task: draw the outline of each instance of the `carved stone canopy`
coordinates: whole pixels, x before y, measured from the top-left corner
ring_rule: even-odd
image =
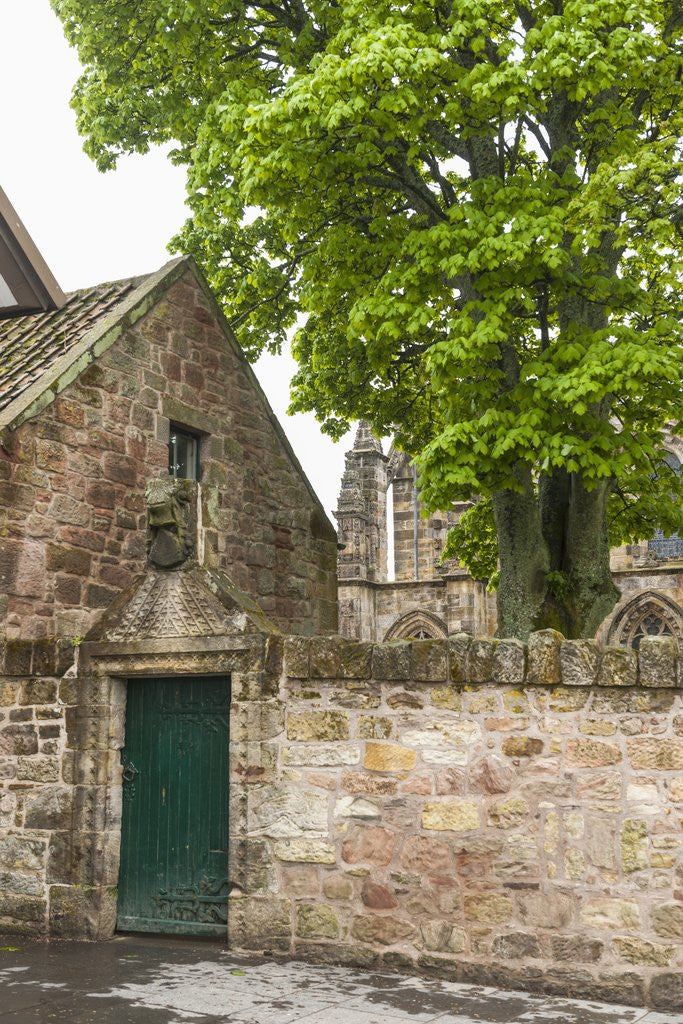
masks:
[[[128,643],[166,639],[211,638],[248,633],[277,633],[276,629],[255,601],[235,587],[225,573],[200,567],[196,563],[186,562],[181,569],[173,571],[150,570],[117,598],[88,635],[85,641]]]

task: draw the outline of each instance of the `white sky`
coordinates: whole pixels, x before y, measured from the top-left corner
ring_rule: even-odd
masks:
[[[121,159],[117,171],[101,174],[84,154],[69,101],[72,87],[79,73],[79,63],[63,36],[62,29],[47,0],[0,0],[0,91],[4,142],[0,151],[0,182],[64,291],[156,270],[170,258],[165,246],[185,219],[183,169],[173,167],[160,151]],[[286,416],[288,385],[294,365],[290,356],[262,357],[254,369],[305,470],[328,512],[335,509],[346,449],[350,446],[350,439],[336,445],[321,433],[313,415]]]

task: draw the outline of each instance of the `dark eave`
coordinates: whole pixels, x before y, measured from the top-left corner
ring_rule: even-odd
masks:
[[[4,192],[0,188],[0,319],[56,310],[64,303],[65,297],[58,284]]]

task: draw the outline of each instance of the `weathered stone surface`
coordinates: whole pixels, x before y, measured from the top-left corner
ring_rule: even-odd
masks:
[[[510,790],[516,777],[514,768],[493,754],[477,760],[472,766],[469,775],[470,785],[472,790],[490,794],[506,793]]]
[[[514,906],[509,895],[482,892],[464,896],[464,913],[467,920],[490,924],[506,923],[512,919],[514,911]]]
[[[627,874],[646,869],[648,865],[648,834],[646,822],[639,820],[625,820],[622,826],[621,835],[621,857],[623,870]]]
[[[341,784],[343,789],[350,793],[360,793],[374,795],[391,795],[396,792],[397,784],[396,780],[380,778],[358,771],[354,772],[345,772],[342,776]]]
[[[629,760],[633,768],[642,769],[648,769],[662,771],[683,770],[683,739],[669,739],[653,737],[629,738],[627,742]]]
[[[448,638],[449,676],[450,680],[455,683],[464,683],[469,681],[468,676],[468,656],[470,644],[472,639],[470,635],[465,633],[460,633]]]
[[[347,642],[341,647],[340,658],[340,674],[342,678],[359,679],[368,679],[372,673],[373,651],[373,644],[362,642]]]
[[[372,909],[387,910],[393,909],[397,907],[398,901],[393,890],[385,885],[366,879],[361,890],[361,898],[364,905]]]
[[[665,967],[669,965],[676,951],[674,946],[666,946],[633,937],[615,937],[612,942],[612,947],[617,957],[633,964],[657,967]]]
[[[336,854],[335,847],[330,843],[320,839],[300,838],[280,841],[274,843],[273,850],[275,858],[282,861],[289,862],[321,863],[332,864],[336,863]]]
[[[344,641],[341,637],[332,636],[328,637],[316,637],[315,642],[310,645],[310,678],[332,679],[339,678],[341,671],[341,653]]]
[[[597,682],[599,686],[620,687],[635,686],[637,682],[638,665],[636,652],[632,649],[619,647],[606,647],[602,652]]]
[[[353,921],[352,932],[355,938],[362,942],[371,943],[378,943],[382,945],[392,945],[406,939],[414,934],[414,926],[406,920],[391,915],[381,916],[358,915]]]
[[[385,866],[391,861],[396,839],[395,833],[385,828],[369,826],[359,827],[355,828],[342,845],[342,859],[347,863],[370,863],[379,866]]]
[[[452,799],[438,802],[427,802],[424,806],[422,814],[422,828],[429,830],[463,832],[475,830],[480,827],[480,818],[478,805],[475,801],[460,799]]]
[[[572,915],[572,902],[569,895],[552,891],[535,893],[522,893],[519,898],[521,919],[527,924],[531,924],[550,929],[557,928],[563,928],[569,925]]]
[[[493,670],[495,653],[499,643],[497,639],[476,637],[472,639],[468,653],[468,681],[473,683],[488,682],[493,679]]]
[[[492,677],[493,681],[503,684],[518,684],[524,682],[526,669],[526,646],[520,641],[513,639],[501,639],[496,645],[493,656]]]
[[[677,685],[677,679],[678,643],[674,637],[664,636],[643,636],[641,640],[638,653],[639,671],[639,679],[640,685],[654,688],[662,688],[673,687]]]
[[[446,680],[448,675],[448,648],[445,640],[414,640],[411,645],[411,669],[413,678],[422,681],[440,682]]]
[[[489,823],[497,827],[505,829],[514,828],[520,826],[527,818],[529,814],[529,808],[526,802],[522,799],[518,797],[514,797],[508,800],[500,801],[492,806],[489,811]]]
[[[359,763],[361,755],[360,746],[336,742],[323,744],[311,744],[282,747],[283,764],[313,767],[336,767],[355,764]]]
[[[427,876],[438,875],[449,875],[453,869],[453,857],[450,846],[440,840],[420,835],[406,836],[401,855],[401,865],[408,871]]]
[[[580,918],[583,924],[594,928],[611,930],[632,929],[639,928],[641,921],[638,907],[635,902],[623,899],[606,897],[587,900],[580,912]]]
[[[343,875],[333,874],[331,875],[327,874],[323,881],[323,893],[327,899],[339,901],[345,901],[350,899],[353,894],[353,885],[351,879]]]
[[[326,741],[345,740],[349,738],[349,720],[347,712],[335,711],[310,711],[297,713],[290,712],[287,716],[287,736],[289,740],[298,741]]]
[[[491,945],[493,954],[507,960],[517,960],[527,958],[540,958],[541,953],[537,938],[532,934],[520,932],[511,932],[496,937]]]
[[[683,1006],[683,973],[679,970],[674,972],[659,974],[652,978],[649,991],[651,1004],[658,1010],[681,1010]]]
[[[67,787],[51,786],[45,786],[30,795],[26,800],[25,821],[26,827],[33,829],[54,830],[68,828],[72,819],[73,791]]]
[[[560,647],[561,678],[563,686],[590,686],[595,684],[598,672],[599,649],[597,643],[592,640],[585,639],[583,640],[564,640]]]
[[[561,676],[560,650],[563,637],[557,630],[546,629],[531,634],[528,641],[528,666],[527,679],[530,683],[551,685],[560,683]]]
[[[309,659],[310,639],[305,637],[290,636],[285,639],[284,652],[284,668],[285,672],[289,677],[305,679],[309,678]]]
[[[502,752],[509,757],[515,758],[528,757],[532,757],[541,753],[544,747],[544,743],[542,739],[536,737],[526,736],[516,736],[507,738],[503,741],[502,748]]]
[[[368,742],[365,749],[364,766],[367,770],[383,772],[402,772],[410,770],[415,767],[417,760],[416,752],[400,745],[389,743],[381,743]]]
[[[601,767],[619,763],[622,759],[621,749],[614,744],[586,738],[568,740],[566,751],[566,760],[568,765],[574,767]]]
[[[234,944],[243,948],[253,950],[272,949],[288,949],[291,941],[291,904],[289,900],[270,897],[261,899],[257,898],[243,898],[231,900],[229,911],[230,926]]]
[[[551,939],[551,950],[553,959],[560,961],[567,961],[585,963],[594,963],[600,961],[604,948],[604,943],[600,940],[587,937],[583,935],[553,935]]]
[[[367,820],[377,819],[381,817],[381,811],[378,805],[362,797],[354,796],[341,797],[335,804],[334,813],[335,818],[353,818]]]
[[[316,937],[332,939],[337,938],[339,934],[339,921],[336,911],[332,908],[323,904],[304,904],[297,907],[297,917],[296,930],[298,935],[307,938]]]
[[[683,903],[671,903],[669,904],[662,904],[653,908],[650,915],[652,928],[657,935],[666,938],[683,941]]]
[[[358,737],[362,739],[375,739],[380,740],[389,739],[392,735],[394,723],[392,719],[386,716],[366,715],[361,715],[358,720]]]
[[[464,930],[447,921],[438,919],[424,922],[420,928],[423,945],[428,950],[438,952],[461,953],[466,947],[466,934]]]
[[[0,870],[11,872],[18,871],[39,871],[45,866],[46,846],[45,841],[17,835],[7,835],[0,838]]]
[[[376,644],[373,651],[372,670],[374,678],[381,680],[406,680],[410,678],[411,668],[411,644],[406,641],[393,641],[380,644]]]
[[[286,790],[280,791],[270,786],[253,795],[248,808],[248,830],[250,835],[262,835],[274,838],[297,838],[307,833],[322,837],[328,830],[328,798],[323,794],[298,790]]]

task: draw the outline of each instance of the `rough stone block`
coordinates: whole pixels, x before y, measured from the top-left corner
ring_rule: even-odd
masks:
[[[683,739],[671,739],[655,737],[636,737],[628,739],[627,744],[629,759],[633,768],[663,771],[676,771],[683,770]]]
[[[628,929],[638,929],[641,923],[640,914],[637,904],[632,901],[618,898],[602,897],[587,900],[581,910],[580,915],[581,922],[589,927],[613,931]]]
[[[391,915],[382,916],[370,915],[359,915],[353,920],[352,933],[359,941],[372,944],[391,945],[407,939],[413,935],[415,931],[414,927],[408,920]]]
[[[564,640],[560,646],[560,660],[562,684],[566,686],[590,686],[595,685],[598,673],[599,649],[595,640]]]
[[[49,891],[49,920],[50,934],[55,937],[81,939],[93,939],[110,936],[103,933],[103,923],[101,919],[102,902],[106,891],[100,887],[51,885]]]
[[[402,772],[411,770],[415,767],[417,760],[417,755],[415,751],[399,745],[390,743],[383,743],[367,742],[364,759],[364,766],[367,770],[382,772]]]
[[[258,950],[276,949],[288,950],[291,940],[291,901],[287,899],[249,897],[230,899],[228,932],[232,937],[232,943],[245,949]]]
[[[599,686],[606,687],[630,687],[636,685],[638,668],[636,651],[622,647],[606,647],[602,653],[597,681]]]
[[[468,657],[468,682],[473,683],[490,682],[493,678],[493,670],[495,654],[500,642],[496,639],[492,638],[479,637],[473,638],[469,646]]]
[[[639,674],[639,681],[641,686],[656,688],[668,688],[677,686],[678,643],[674,637],[664,636],[642,636],[638,652]]]
[[[437,919],[424,922],[420,927],[422,941],[425,948],[431,951],[449,953],[461,953],[466,947],[466,934],[464,930],[447,921]]]
[[[502,639],[497,644],[494,651],[492,677],[493,681],[498,683],[515,685],[524,682],[526,670],[526,645],[515,639]]]
[[[287,790],[280,786],[264,786],[252,794],[248,804],[247,819],[248,832],[252,836],[261,835],[279,839],[300,837],[308,833],[319,837],[328,831],[328,799],[325,794],[298,789]]]
[[[310,678],[339,678],[341,671],[341,652],[345,642],[342,637],[332,636],[330,637],[316,637],[311,640],[310,649]]]
[[[493,924],[506,923],[512,919],[514,912],[514,906],[510,896],[502,894],[480,892],[475,894],[465,895],[464,900],[464,912],[466,920],[487,924]]]
[[[309,654],[311,642],[309,638],[296,636],[288,636],[284,643],[284,670],[287,677],[305,679],[309,677]]]
[[[418,681],[441,682],[446,681],[448,673],[448,651],[447,642],[443,640],[416,640],[412,642],[411,659],[412,677]]]
[[[468,673],[468,658],[469,648],[472,641],[471,635],[464,633],[460,633],[448,638],[449,676],[450,680],[455,683],[465,683],[469,682]]]
[[[410,657],[411,645],[409,641],[392,641],[374,645],[372,660],[372,671],[373,677],[379,680],[396,681],[409,680],[411,672],[411,661]]]
[[[492,951],[494,955],[506,960],[520,960],[526,958],[540,958],[541,952],[537,938],[532,934],[520,932],[511,932],[496,937],[492,944]]]
[[[622,759],[622,754],[620,748],[614,744],[588,738],[568,740],[566,750],[566,763],[572,767],[586,767],[590,768],[606,766],[619,763]]]
[[[480,821],[478,804],[474,801],[461,799],[452,799],[436,802],[427,802],[423,808],[422,817],[422,827],[427,830],[433,830],[463,832],[475,830],[480,827]]]
[[[345,740],[349,738],[349,717],[346,712],[338,711],[308,711],[304,712],[290,712],[287,717],[287,736],[289,740],[298,741],[328,741]]]
[[[531,634],[528,643],[528,666],[527,681],[534,684],[549,685],[559,684],[561,680],[561,669],[560,652],[563,639],[562,634],[552,629],[546,629]]]
[[[650,915],[652,927],[655,933],[662,937],[675,940],[683,943],[683,903],[678,903],[662,904],[653,908]]]
[[[678,970],[674,972],[660,974],[652,978],[649,991],[651,1004],[658,1010],[683,1010],[683,972]]]
[[[392,858],[396,840],[395,833],[388,829],[377,826],[356,826],[342,845],[342,857],[343,861],[350,864],[365,863],[383,866],[389,864]]]
[[[611,946],[617,957],[635,965],[641,965],[653,967],[665,967],[669,965],[676,951],[674,946],[665,946],[632,936],[628,937],[615,937]]]
[[[297,914],[296,931],[299,936],[306,938],[323,938],[334,939],[339,937],[339,921],[337,913],[333,908],[323,904],[305,904],[297,906]]]
[[[365,642],[353,641],[347,641],[342,646],[340,654],[340,674],[342,678],[361,679],[370,678],[372,674],[373,658],[373,644]]]
[[[335,846],[323,839],[299,838],[278,841],[273,844],[273,852],[276,859],[282,861],[290,863],[315,863],[334,864],[336,860]]]

